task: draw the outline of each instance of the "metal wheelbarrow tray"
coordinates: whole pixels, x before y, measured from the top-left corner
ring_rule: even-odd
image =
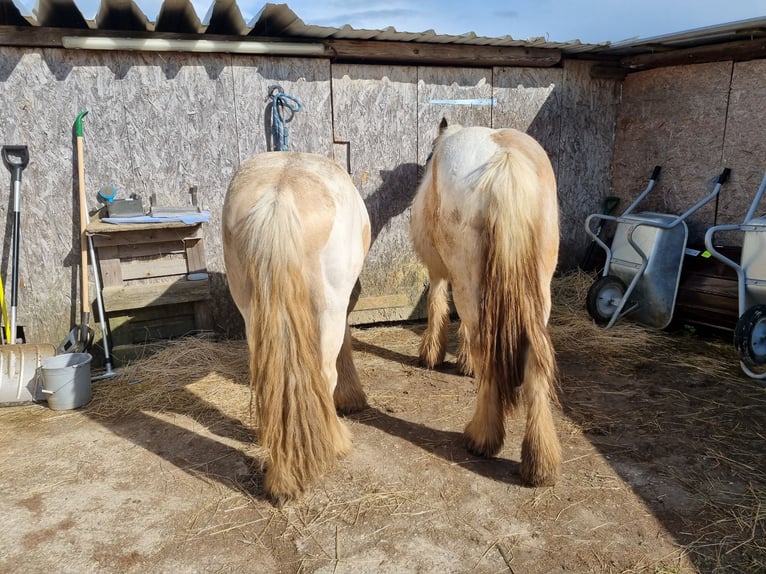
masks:
[[[638,204],[648,195],[657,181],[661,168],[656,166],[646,188],[620,216],[593,214],[586,219],[585,227],[588,234],[606,253],[606,261],[602,276],[595,281],[588,292],[586,304],[589,313],[596,322],[611,327],[621,318],[630,314],[632,319],[648,327],[660,329],[667,327],[672,320],[688,236],[688,230],[685,220],[717,196],[730,173],[728,167],[717,177],[713,191],[681,215],[673,215],[650,212],[632,213]],[[592,221],[601,219],[616,222],[616,232],[610,248],[592,231]]]

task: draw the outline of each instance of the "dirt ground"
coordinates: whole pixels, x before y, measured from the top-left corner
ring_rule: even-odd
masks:
[[[76,411],[52,411],[43,404],[0,408],[0,572],[347,573],[477,573],[766,572],[766,388],[740,374],[730,346],[692,336],[650,335],[637,345],[618,329],[611,332],[619,351],[599,350],[600,343],[557,334],[561,406],[555,413],[565,458],[558,484],[551,488],[523,488],[517,476],[523,417],[509,418],[506,446],[496,459],[476,459],[463,448],[460,434],[473,409],[474,380],[456,374],[453,357],[441,371],[424,371],[415,359],[422,324],[354,330],[355,358],[371,407],[346,419],[354,435],[354,451],[301,500],[278,509],[262,495],[257,446],[252,445],[245,370],[243,342],[221,342],[212,358],[176,349],[173,353],[197,376],[180,378],[161,366],[138,382],[115,379],[95,383],[92,403]],[[699,365],[719,360],[722,369],[711,374]]]

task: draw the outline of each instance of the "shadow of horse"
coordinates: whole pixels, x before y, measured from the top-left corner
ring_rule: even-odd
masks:
[[[461,467],[484,477],[511,485],[522,485],[519,473],[519,462],[497,457],[483,458],[472,455],[465,449],[463,434],[459,432],[440,430],[392,416],[375,407],[370,407],[362,411],[346,416],[346,418],[379,430],[387,434],[407,441],[431,455],[441,459],[452,465]]]

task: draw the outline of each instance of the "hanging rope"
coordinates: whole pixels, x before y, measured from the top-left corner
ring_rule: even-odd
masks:
[[[297,112],[302,110],[302,105],[297,99],[284,93],[281,86],[276,85],[269,88],[269,97],[272,101],[272,129],[274,149],[280,151],[288,151],[289,147],[289,130],[287,126]]]

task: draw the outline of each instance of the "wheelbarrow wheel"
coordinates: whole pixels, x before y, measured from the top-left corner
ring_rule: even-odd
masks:
[[[627,289],[625,283],[618,277],[611,275],[601,277],[594,282],[587,293],[586,305],[588,312],[595,321],[600,324],[605,324],[609,322],[614,314]]]
[[[739,319],[736,325],[734,335],[734,345],[743,361],[752,365],[759,365],[766,364],[766,305],[760,304],[751,307],[745,311]]]

